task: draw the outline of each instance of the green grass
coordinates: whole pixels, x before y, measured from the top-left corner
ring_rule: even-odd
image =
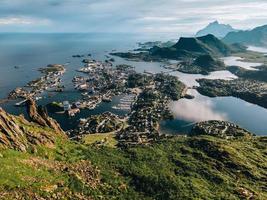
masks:
[[[26,153],[22,153],[11,150],[7,150],[0,153],[4,156],[0,158],[0,190],[24,189],[30,188],[33,190],[39,190],[48,186],[54,185],[62,181],[66,181],[65,177],[62,174],[53,172],[44,166],[36,167],[33,166],[31,160],[33,156]]]
[[[144,147],[140,146],[122,150],[110,145],[100,146],[90,145],[106,136],[113,141],[113,134],[89,136],[85,138],[86,145],[59,139],[55,149],[50,149],[40,146],[35,154],[24,153],[8,150],[1,152],[3,156],[0,160],[0,190],[16,191],[20,188],[35,191],[44,198],[51,193],[44,192],[43,188],[61,183],[68,191],[72,191],[72,194],[79,193],[98,199],[242,199],[239,190],[244,189],[254,194],[254,199],[267,199],[267,184],[266,180],[267,172],[267,138],[239,139],[228,140],[209,136],[187,137],[178,137],[160,142],[151,146]],[[47,163],[65,164],[70,167],[83,160],[87,160],[100,170],[100,184],[94,188],[88,186],[75,174],[51,168],[46,164],[35,166],[25,161],[35,159]],[[56,189],[54,193],[61,190]]]
[[[118,143],[116,139],[115,138],[115,134],[113,133],[103,133],[101,134],[91,134],[84,136],[83,140],[81,141],[85,144],[88,145],[93,144],[97,144],[102,142],[103,144],[103,145],[113,148],[115,148]]]

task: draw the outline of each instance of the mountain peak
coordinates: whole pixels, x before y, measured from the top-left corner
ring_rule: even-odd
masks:
[[[211,21],[210,25],[219,25],[219,22],[216,20],[212,22]]]
[[[209,34],[211,34],[219,38],[222,38],[226,36],[229,32],[233,32],[238,31],[230,26],[231,25],[225,24],[220,24],[217,20],[213,22],[212,22],[207,26],[201,30],[197,32],[196,36],[198,37],[203,36]]]

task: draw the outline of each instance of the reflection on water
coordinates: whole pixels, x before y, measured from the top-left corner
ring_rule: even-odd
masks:
[[[204,96],[200,95],[196,90],[190,90],[191,94],[195,95],[195,99],[190,100],[188,99],[183,99],[171,103],[170,107],[175,116],[175,120],[162,121],[161,126],[161,130],[170,133],[175,134],[183,132],[189,132],[194,123],[201,121],[218,119],[216,120],[227,120],[236,123],[254,133],[260,135],[266,135],[267,131],[267,110],[259,106],[249,103],[237,98],[231,97],[221,97],[211,98]]]
[[[175,117],[184,120],[192,122],[206,121],[209,120],[227,120],[227,115],[226,113],[222,113],[215,110],[215,106],[211,99],[205,98],[202,97],[204,96],[199,95],[196,90],[190,90],[190,94],[194,95],[196,97],[192,100],[184,99],[178,100],[180,101],[171,102],[169,106],[173,113]]]
[[[250,46],[249,45],[248,50],[262,53],[266,53],[267,55],[267,48],[263,47]]]
[[[241,61],[244,59],[240,57],[230,56],[231,57],[226,57],[222,58],[224,62],[227,66],[238,66],[248,70],[256,70],[258,69],[254,68],[262,65],[262,63],[254,63]]]
[[[237,78],[237,76],[236,76],[230,72],[225,70],[221,71],[218,71],[212,72],[208,75],[194,74],[187,74],[180,72],[174,71],[176,72],[171,72],[170,74],[178,77],[181,82],[182,82],[189,87],[198,86],[199,86],[198,82],[195,80],[200,79],[218,79],[229,80]]]

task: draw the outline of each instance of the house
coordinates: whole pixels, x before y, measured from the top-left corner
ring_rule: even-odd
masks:
[[[68,101],[64,101],[63,104],[64,111],[69,111],[71,108],[71,106],[69,102]]]
[[[95,91],[94,87],[89,87],[88,92],[88,93],[93,94],[95,93]]]

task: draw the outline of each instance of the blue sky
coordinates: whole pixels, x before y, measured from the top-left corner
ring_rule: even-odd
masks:
[[[234,27],[240,29],[249,29],[259,25],[267,24],[267,0],[0,0],[0,32],[112,32],[151,33],[167,33],[171,34],[176,33],[190,35],[194,33],[212,21],[217,20],[222,23],[230,24]]]

